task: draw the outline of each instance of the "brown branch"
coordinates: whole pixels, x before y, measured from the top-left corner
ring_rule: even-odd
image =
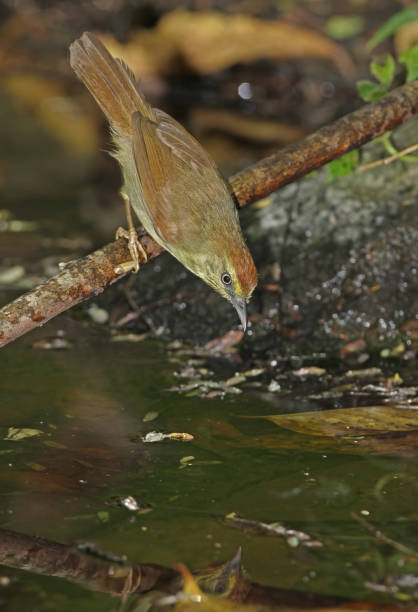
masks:
[[[122,263],[131,260],[126,240],[122,238],[86,256],[68,264],[62,272],[0,309],[0,347],[17,338],[75,305],[91,297],[100,293],[108,286],[126,276],[127,272],[119,272],[118,268]],[[164,250],[146,234],[142,232],[140,240],[148,256],[148,261],[160,254]]]
[[[137,603],[142,601],[138,598],[148,593],[152,597],[143,604],[155,604],[152,609],[168,609],[166,597],[183,592],[181,577],[177,571],[157,564],[132,562],[115,558],[112,554],[102,553],[89,546],[80,549],[57,542],[16,532],[0,529],[0,564],[7,567],[16,568],[40,575],[57,577],[93,590],[121,598],[123,604],[129,595],[135,595]],[[321,610],[330,612],[340,610],[393,610],[392,606],[375,602],[353,602],[342,597],[266,586],[251,582],[242,574],[240,550],[230,561],[193,571],[193,577],[206,593],[210,593],[207,605],[202,609],[209,609],[209,602],[213,604],[210,609],[225,609],[240,608],[239,604],[248,604],[250,610],[285,610],[299,612],[303,610]],[[84,548],[89,554],[81,552]],[[145,605],[142,609],[150,609]],[[219,598],[212,598],[212,594]]]
[[[296,144],[288,146],[232,177],[230,181],[240,207],[266,196],[283,186],[305,175],[347,152],[360,146],[412,118],[418,114],[418,79],[399,88],[372,104],[364,106],[314,133]],[[0,347],[24,334],[84,300],[103,291],[106,287],[123,277],[125,273],[118,274],[115,270],[122,263],[131,259],[124,240],[118,240],[72,263],[62,272],[4,307],[0,311]],[[141,241],[150,259],[158,255],[163,249],[148,236],[142,234]]]
[[[322,128],[300,141],[282,149],[232,177],[231,184],[241,207],[268,195],[283,186],[326,164],[351,150],[355,149],[400,125],[418,114],[418,78],[411,82],[394,90],[379,100],[347,115]]]
[[[82,554],[74,548],[57,542],[6,530],[0,530],[0,564],[9,567],[24,569],[38,574],[59,577],[88,587],[93,590],[109,593],[114,596],[126,596],[132,593],[144,593],[156,588],[163,588],[169,592],[171,583],[174,587],[178,582],[178,573],[174,570],[156,564],[140,563],[112,564],[100,561],[93,556]]]

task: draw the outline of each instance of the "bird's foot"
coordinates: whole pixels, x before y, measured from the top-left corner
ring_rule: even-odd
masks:
[[[133,270],[134,274],[140,270],[140,261],[145,262],[148,260],[147,255],[141,243],[138,238],[136,230],[133,227],[128,230],[121,227],[119,227],[116,232],[116,239],[124,238],[128,241],[128,246],[132,261],[126,262],[118,265],[126,272]]]

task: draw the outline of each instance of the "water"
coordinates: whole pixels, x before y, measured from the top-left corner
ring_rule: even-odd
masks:
[[[153,562],[169,567],[179,560],[192,569],[229,560],[242,545],[244,565],[252,581],[271,586],[355,598],[377,598],[363,583],[382,583],[403,574],[411,560],[388,544],[382,543],[351,515],[354,511],[396,541],[418,549],[416,502],[417,465],[414,455],[400,445],[396,453],[391,448],[392,437],[378,437],[345,439],[297,433],[265,419],[264,415],[288,413],[305,400],[296,393],[289,399],[249,390],[240,395],[210,400],[170,393],[166,390],[178,381],[173,374],[177,366],[168,360],[166,345],[150,341],[135,344],[111,342],[106,330],[64,316],[5,349],[2,355],[1,432],[4,439],[10,427],[38,429],[42,435],[15,441],[0,440],[1,528],[68,544],[85,542],[137,562]],[[2,575],[12,578],[11,585],[3,588],[2,596],[8,610],[28,609],[28,592],[35,609],[73,610],[76,597],[78,610],[113,610],[117,606],[112,598],[87,591],[62,579],[42,577],[3,566]],[[292,546],[290,537],[266,536],[235,528],[221,519],[232,512],[257,521],[282,523],[285,527],[300,530],[322,543],[321,547]],[[57,351],[34,349],[32,343],[61,329],[73,348]],[[169,440],[145,445],[141,437],[151,431],[192,433],[193,442]],[[134,513],[117,504],[118,498],[132,495],[147,513]],[[369,444],[375,439],[377,451]]]

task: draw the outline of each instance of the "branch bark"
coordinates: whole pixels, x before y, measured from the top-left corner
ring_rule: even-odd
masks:
[[[230,181],[239,206],[243,207],[316,169],[349,151],[355,149],[412,118],[418,114],[418,78],[410,83],[396,89],[374,103],[365,106],[324,127],[297,143],[286,147],[235,175],[231,177]],[[0,309],[0,347],[10,342],[84,300],[101,292],[108,286],[124,277],[126,273],[118,271],[120,264],[129,260],[130,256],[124,239],[120,239],[70,264],[59,274]],[[164,250],[143,232],[140,239],[150,261]]]
[[[83,554],[73,547],[49,540],[7,530],[0,530],[0,565],[22,569],[42,575],[59,577],[85,586],[93,590],[109,593],[114,596],[126,597],[132,593],[145,593],[153,589],[163,588],[169,592],[171,583],[174,590],[179,581],[179,576],[177,571],[156,564],[140,563],[112,564],[108,562],[99,561],[96,557]]]

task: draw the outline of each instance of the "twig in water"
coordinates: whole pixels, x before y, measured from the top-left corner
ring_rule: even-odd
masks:
[[[368,521],[354,512],[350,515],[361,524],[379,540],[391,546],[400,552],[405,554],[415,556],[413,557],[418,557],[418,553],[414,550],[394,540],[377,529]]]

